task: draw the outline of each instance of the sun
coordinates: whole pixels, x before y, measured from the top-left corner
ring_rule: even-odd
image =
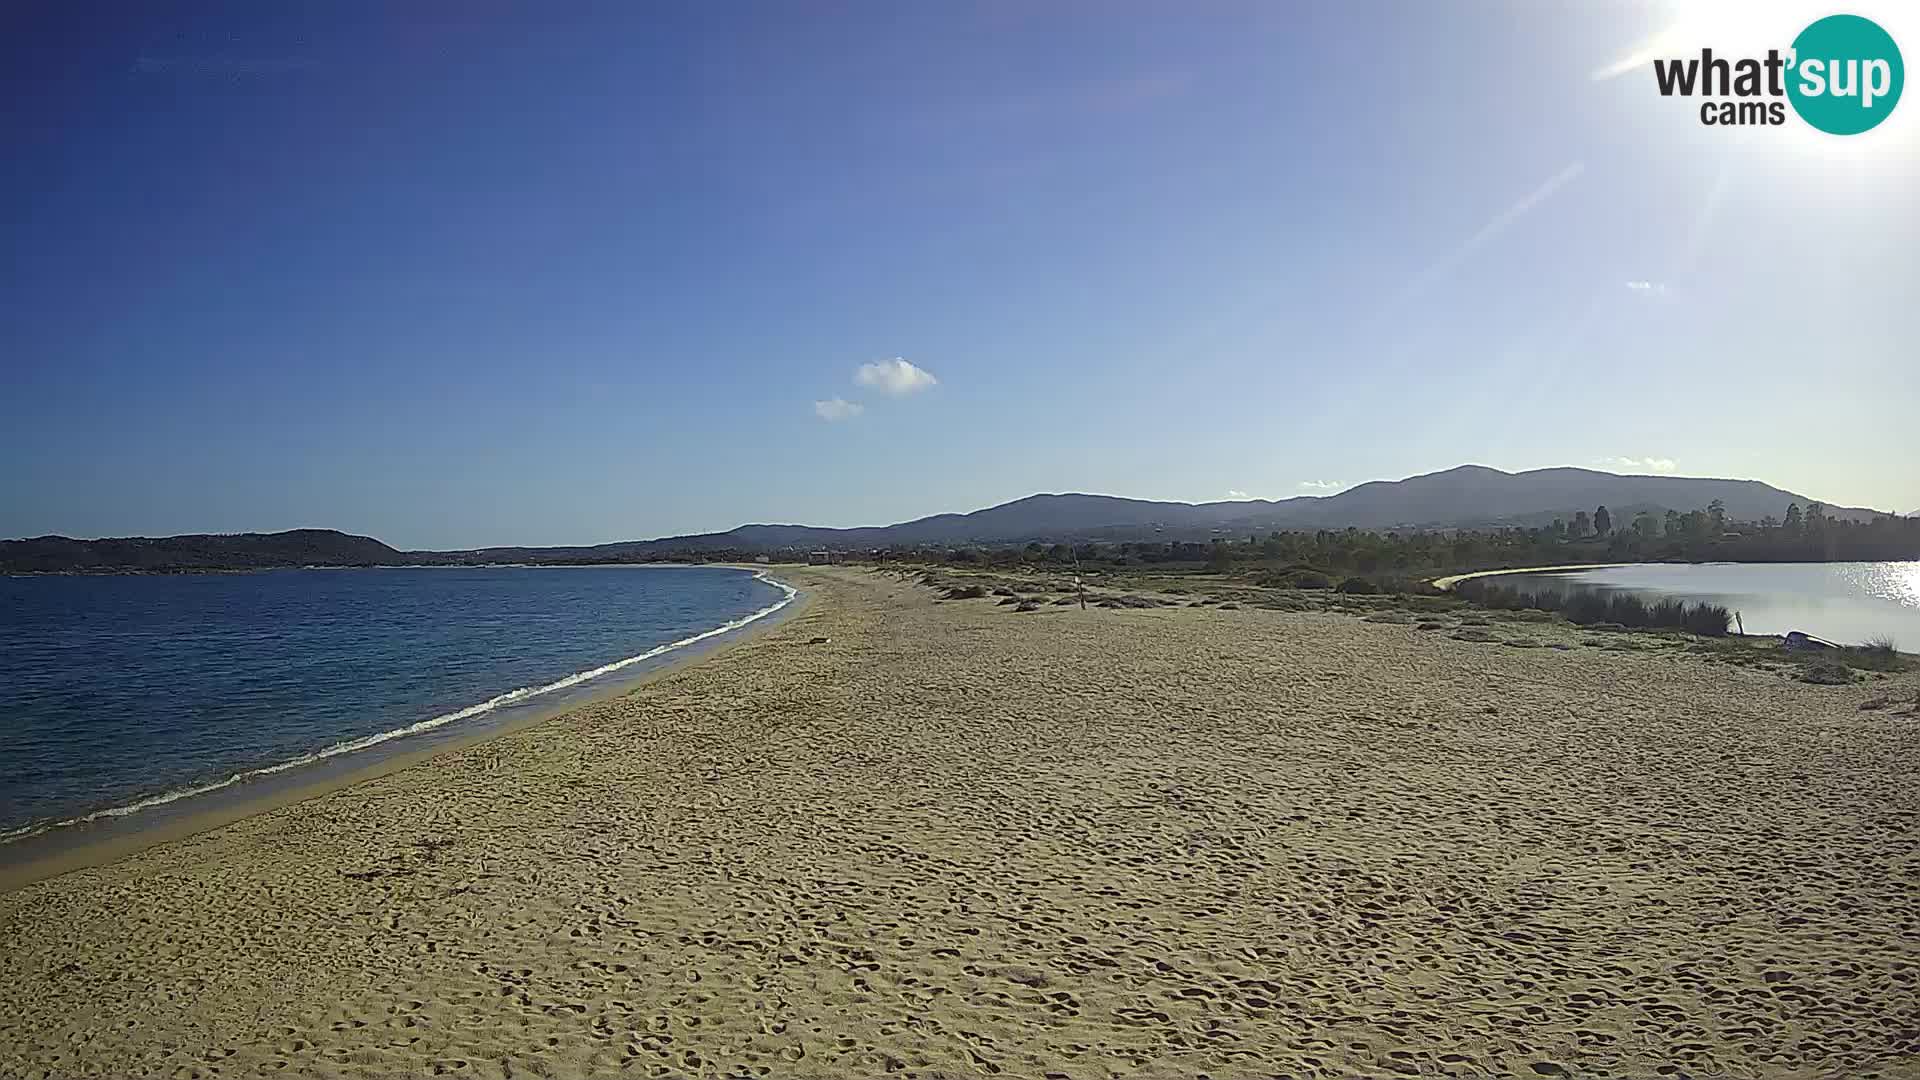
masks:
[[[1820,5],[1802,0],[1750,0],[1732,3],[1710,1],[1669,5],[1655,10],[1656,31],[1624,53],[1593,71],[1595,81],[1614,78],[1641,70],[1658,57],[1683,56],[1709,47],[1722,56],[1763,55],[1768,48],[1785,49],[1803,26],[1825,13]]]
[[[1797,35],[1814,21],[1836,12],[1833,0],[1710,0],[1663,5],[1650,11],[1653,32],[1632,47],[1595,68],[1590,75],[1595,82],[1624,77],[1645,78],[1655,58],[1698,56],[1703,48],[1728,59],[1764,58],[1771,49],[1787,55]],[[1776,161],[1788,172],[1815,184],[1832,180],[1836,168],[1861,179],[1863,173],[1885,179],[1913,177],[1920,167],[1920,107],[1899,107],[1874,129],[1857,136],[1831,136],[1800,120],[1788,104],[1787,122],[1776,127],[1743,129],[1733,137],[1744,149]],[[1909,42],[1908,67],[1920,56],[1920,4],[1872,2],[1846,4],[1845,9],[1877,21],[1898,42]]]

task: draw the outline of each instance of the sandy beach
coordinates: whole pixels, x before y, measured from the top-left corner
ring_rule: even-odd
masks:
[[[781,572],[810,593],[804,612],[765,634],[620,697],[352,786],[0,896],[0,1076],[944,1077],[1920,1076],[1920,726],[1913,674],[1853,687],[1811,686],[1678,653],[1579,647],[1574,631],[1526,628],[1558,648],[1512,648],[1341,615],[1187,607],[1017,612],[988,600],[945,601],[895,576],[839,567]]]

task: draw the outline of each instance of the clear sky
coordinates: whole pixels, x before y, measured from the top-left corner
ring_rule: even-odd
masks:
[[[1695,102],[1661,98],[1634,51],[1663,30],[1780,47],[1825,7],[1515,3],[796,4],[10,5],[0,19],[0,462],[0,535],[118,535],[332,526],[409,547],[594,542],[727,528],[746,521],[873,525],[1066,489],[1184,500],[1287,496],[1476,462],[1511,469],[1565,464],[1760,479],[1839,504],[1920,509],[1920,91],[1868,135],[1702,127]],[[1920,4],[1858,3],[1846,9],[1877,18],[1920,63]]]

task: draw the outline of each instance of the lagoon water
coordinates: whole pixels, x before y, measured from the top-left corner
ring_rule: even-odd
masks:
[[[534,707],[547,707],[670,660],[681,648],[705,646],[728,628],[771,614],[792,595],[788,588],[747,572],[714,567],[498,567],[280,571],[254,574],[0,577],[0,839],[18,838],[57,823],[122,817],[354,754],[412,746]]]
[[[1505,585],[1546,588],[1584,587],[1719,604],[1739,613],[1748,634],[1783,634],[1794,629],[1840,643],[1855,644],[1877,639],[1892,639],[1904,652],[1920,651],[1920,561],[1904,562],[1651,564],[1643,564],[1559,573],[1520,575],[1498,579]]]

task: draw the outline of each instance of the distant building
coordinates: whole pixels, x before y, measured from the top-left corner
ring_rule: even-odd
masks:
[[[759,564],[770,564],[771,560],[770,556],[764,554],[756,556],[754,561]]]
[[[838,553],[827,550],[815,550],[808,553],[808,565],[829,565],[836,564],[841,561],[841,557]]]

